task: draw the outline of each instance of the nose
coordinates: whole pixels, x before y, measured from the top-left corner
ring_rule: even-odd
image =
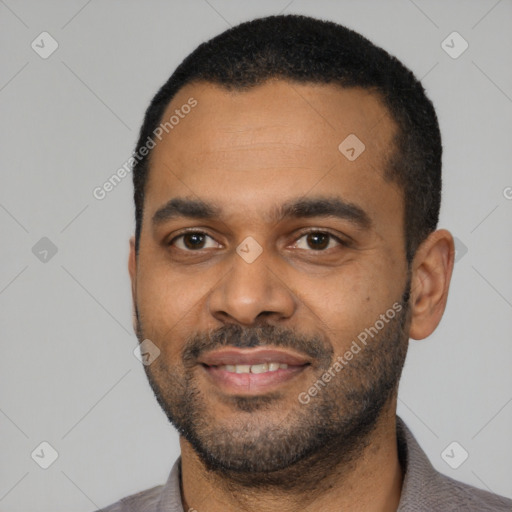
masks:
[[[257,259],[249,263],[237,253],[233,254],[231,268],[224,277],[211,292],[208,303],[210,314],[222,322],[234,322],[245,325],[251,325],[264,317],[268,320],[272,319],[276,321],[292,317],[297,307],[298,302],[294,293],[287,283],[285,272],[276,263],[272,264],[272,258],[266,255],[264,251]]]

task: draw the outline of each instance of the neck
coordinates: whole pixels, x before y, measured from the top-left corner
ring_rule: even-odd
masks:
[[[279,510],[283,512],[302,510],[311,512],[352,511],[387,512],[396,511],[399,503],[403,476],[398,456],[396,433],[396,397],[381,414],[374,429],[368,435],[359,450],[353,450],[358,455],[349,459],[329,445],[322,453],[316,453],[286,469],[271,474],[263,475],[259,479],[254,475],[228,475],[208,470],[187,441],[180,436],[181,456],[181,485],[182,501],[185,511],[233,512],[241,510],[263,512]]]

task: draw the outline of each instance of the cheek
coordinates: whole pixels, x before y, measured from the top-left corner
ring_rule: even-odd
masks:
[[[177,295],[182,287],[178,279],[171,279],[169,272],[163,272],[159,270],[157,266],[151,266],[151,270],[143,270],[139,271],[137,286],[137,296],[139,309],[144,312],[145,317],[154,321],[167,321],[171,324],[173,319],[183,316],[183,302],[176,300]],[[149,269],[150,265],[146,266]]]
[[[381,314],[385,313],[395,301],[400,299],[401,290],[398,284],[398,279],[390,282],[388,274],[376,275],[367,269],[357,271],[353,268],[354,272],[331,277],[324,282],[323,286],[309,287],[318,291],[314,293],[308,292],[308,306],[314,310],[317,318],[321,319],[336,350],[341,351],[345,349],[358,334],[374,324]],[[384,279],[383,275],[388,276]]]
[[[178,340],[183,339],[183,326],[186,322],[192,300],[191,293],[191,286],[185,286],[180,277],[162,269],[155,265],[148,264],[140,267],[137,282],[137,303],[143,329],[144,336],[154,342],[165,355],[175,358],[179,349]]]
[[[315,299],[317,305],[318,315],[324,323],[335,349],[341,350],[344,346],[349,345],[352,337],[362,330],[373,316],[372,307],[376,300],[372,295],[374,291],[362,283],[348,283],[344,280],[331,279],[327,288],[320,294]]]
[[[143,329],[143,334],[157,345],[168,361],[180,362],[182,348],[187,338],[198,331],[204,322],[204,301],[218,280],[218,273],[210,271],[193,274],[175,269],[167,262],[157,258],[151,259],[147,258],[145,264],[140,265],[137,280],[137,301]]]

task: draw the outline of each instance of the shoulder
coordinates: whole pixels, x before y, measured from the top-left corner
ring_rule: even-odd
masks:
[[[437,473],[437,483],[436,487],[438,491],[439,503],[442,510],[450,511],[487,512],[512,512],[512,500],[455,480],[447,476]]]
[[[133,494],[97,511],[98,512],[156,512],[159,501],[162,493],[163,485],[159,485],[149,489]]]
[[[169,474],[167,481],[164,485],[158,485],[153,487],[128,496],[108,506],[96,511],[97,512],[157,512],[164,510],[171,512],[183,512],[180,489],[181,473],[181,455],[175,462]]]
[[[400,418],[397,418],[397,435],[400,458],[405,473],[399,510],[401,512],[431,512],[435,511],[450,512],[512,512],[512,500],[475,487],[453,479],[435,470],[411,432]]]

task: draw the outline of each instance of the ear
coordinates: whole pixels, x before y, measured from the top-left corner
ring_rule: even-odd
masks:
[[[411,314],[410,337],[417,340],[425,339],[435,330],[441,320],[446,306],[450,282],[453,270],[455,251],[453,237],[449,231],[442,229],[433,232],[425,239],[416,252],[412,265],[411,298],[410,296]]]
[[[132,320],[134,331],[137,332],[136,323],[137,320],[135,311],[136,297],[136,288],[137,268],[137,264],[135,246],[135,238],[136,237],[132,236],[129,241],[130,247],[129,251],[128,268],[129,273],[131,282],[132,300]]]

